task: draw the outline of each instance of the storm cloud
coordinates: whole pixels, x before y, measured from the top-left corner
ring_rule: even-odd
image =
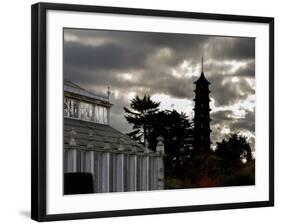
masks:
[[[123,132],[129,131],[131,127],[126,122],[124,118],[123,107],[129,105],[130,99],[136,95],[149,94],[155,99],[161,102],[162,109],[175,109],[186,114],[192,118],[193,114],[194,82],[199,77],[201,70],[201,57],[204,56],[204,69],[205,77],[210,81],[211,99],[212,137],[213,142],[220,140],[227,133],[237,131],[246,134],[254,143],[255,105],[255,38],[181,34],[99,30],[77,29],[64,29],[64,78],[73,82],[93,92],[106,93],[108,85],[112,90],[111,101],[114,105],[111,112],[111,125]]]

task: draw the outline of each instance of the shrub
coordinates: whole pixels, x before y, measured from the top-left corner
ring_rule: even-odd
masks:
[[[65,173],[64,176],[64,194],[78,194],[93,193],[93,177],[91,173]]]

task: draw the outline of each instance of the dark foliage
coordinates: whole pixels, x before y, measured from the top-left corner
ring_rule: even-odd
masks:
[[[197,176],[195,177],[191,175],[189,176],[193,177],[193,185],[202,187],[221,186],[232,186],[251,185],[255,184],[255,164],[252,153],[250,145],[246,137],[238,133],[234,133],[225,137],[221,142],[217,143],[216,151],[206,152],[200,154],[200,158],[194,157],[193,160],[193,164],[199,164],[198,166],[194,166],[190,168],[191,173],[195,173],[197,169]]]
[[[143,143],[143,139],[147,140],[150,149],[156,150],[157,141],[157,137],[162,136],[164,139],[166,157],[165,158],[165,175],[179,177],[183,178],[185,175],[185,168],[191,155],[192,145],[192,125],[187,116],[183,113],[179,114],[176,110],[171,111],[167,110],[163,111],[159,111],[159,107],[160,103],[152,101],[149,96],[145,95],[142,99],[137,96],[130,102],[131,109],[124,108],[126,114],[125,117],[129,123],[133,124],[133,132],[127,134],[133,139]]]
[[[225,186],[233,186],[254,185],[255,183],[255,162],[254,160],[250,160],[252,161],[246,163],[242,168],[233,174],[225,178]]]
[[[125,108],[126,118],[129,123],[133,124],[133,131],[128,134],[131,138],[139,142],[144,143],[144,138],[149,144],[149,148],[156,151],[157,137],[161,136],[164,138],[165,152],[164,165],[165,163],[165,188],[169,189],[195,187],[203,187],[251,185],[255,184],[255,163],[250,145],[246,137],[238,133],[234,133],[227,136],[220,142],[218,142],[215,151],[210,149],[200,150],[195,150],[194,131],[193,123],[189,119],[184,113],[179,113],[174,110],[168,110],[160,111],[159,108],[160,103],[152,101],[149,96],[145,96],[141,100],[138,96],[131,101],[131,109]]]
[[[248,142],[247,137],[243,136],[238,133],[234,133],[229,135],[224,139],[220,142],[217,143],[216,151],[215,151],[217,156],[223,159],[223,167],[226,173],[226,174],[230,174],[241,167],[243,163],[250,162],[253,158],[251,148],[249,143]]]
[[[175,176],[181,178],[185,177],[185,168],[191,156],[192,146],[192,125],[187,116],[183,112],[181,114],[174,110],[172,111],[164,110],[166,111],[160,111],[153,116],[151,120],[151,124],[152,128],[148,136],[149,147],[152,149],[156,148],[157,141],[156,140],[158,136],[162,136],[164,138],[165,150],[166,157],[165,158],[165,175],[171,176]]]
[[[130,105],[131,109],[124,107],[125,115],[125,117],[128,122],[128,123],[133,124],[133,131],[127,134],[130,136],[130,137],[140,143],[144,144],[147,137],[152,127],[151,126],[151,116],[156,113],[159,109],[160,102],[154,102],[151,100],[149,95],[144,95],[143,99],[138,96],[137,96],[133,99],[131,101]]]

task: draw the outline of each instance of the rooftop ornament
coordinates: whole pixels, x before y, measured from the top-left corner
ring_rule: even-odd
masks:
[[[137,146],[135,145],[133,146],[131,151],[135,153],[136,151],[137,153]]]
[[[123,142],[123,138],[121,137],[119,137],[118,140],[118,145],[119,143],[118,149],[119,151],[123,151],[124,149],[124,147],[122,143]]]
[[[147,154],[149,153],[149,149],[148,146],[149,148],[148,141],[146,139],[144,145],[145,143],[145,149],[144,153],[148,153]]]
[[[156,152],[163,155],[164,153],[164,138],[162,136],[158,136],[156,140],[157,140]]]

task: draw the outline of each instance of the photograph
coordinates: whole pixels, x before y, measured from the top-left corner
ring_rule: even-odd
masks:
[[[64,194],[75,194],[140,191],[255,185],[255,37],[239,36],[240,37],[177,33],[69,28],[63,27],[63,156]]]
[[[138,8],[94,5],[45,3],[32,4],[31,11],[31,202],[31,219],[38,221],[51,221],[177,213],[240,209],[274,206],[274,84],[274,17],[259,16],[264,13],[220,13],[215,10],[207,12],[203,10],[188,11],[179,9],[174,11],[169,7],[161,9]]]

